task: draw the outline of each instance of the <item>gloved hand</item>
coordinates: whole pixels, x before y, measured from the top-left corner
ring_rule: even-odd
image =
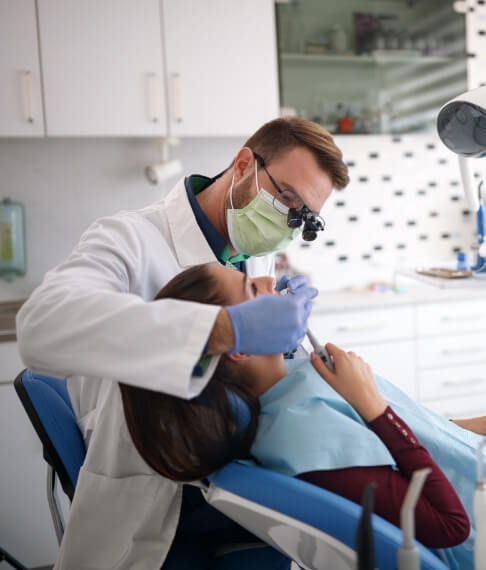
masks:
[[[240,304],[226,307],[232,322],[235,340],[235,345],[231,353],[240,352],[250,354],[271,354],[290,351],[300,344],[307,330],[307,323],[311,308],[311,300],[318,295],[317,289],[307,287],[303,285],[296,289],[293,294],[283,296],[266,294]]]
[[[298,275],[292,278],[287,277],[289,276],[283,275],[276,285],[275,288],[276,291],[281,291],[288,288],[291,292],[295,292],[295,290],[303,286],[306,286],[306,278],[302,275]]]

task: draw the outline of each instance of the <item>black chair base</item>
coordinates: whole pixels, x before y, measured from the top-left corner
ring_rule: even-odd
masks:
[[[18,570],[28,570],[28,569],[12,556],[2,548],[0,546],[0,562],[5,561],[9,564],[14,568]]]

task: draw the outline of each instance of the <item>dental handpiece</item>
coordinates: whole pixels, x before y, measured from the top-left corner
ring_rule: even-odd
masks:
[[[329,354],[324,346],[319,343],[313,333],[307,328],[307,335],[312,346],[317,355],[321,358],[322,361],[327,367],[330,371],[335,372],[334,364]]]

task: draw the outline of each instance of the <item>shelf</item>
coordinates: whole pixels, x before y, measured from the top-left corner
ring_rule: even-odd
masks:
[[[346,63],[358,65],[366,64],[369,65],[384,65],[400,63],[411,63],[419,65],[427,65],[444,63],[453,61],[455,58],[443,56],[427,56],[388,52],[382,52],[369,55],[363,55],[345,54],[341,55],[335,54],[318,54],[296,53],[281,53],[280,58],[283,63],[292,63],[339,64]]]

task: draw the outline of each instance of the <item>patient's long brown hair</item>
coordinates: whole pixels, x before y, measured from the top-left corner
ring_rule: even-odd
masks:
[[[257,429],[259,406],[258,399],[252,395],[243,378],[239,377],[227,359],[223,355],[211,379],[199,397],[191,400],[187,400],[166,394],[124,384],[120,384],[124,411],[129,431],[136,448],[145,461],[156,471],[167,478],[178,481],[189,481],[203,478],[234,459],[247,457]],[[199,265],[182,272],[169,282],[157,295],[156,299],[171,298],[220,305],[227,304],[222,286],[213,276],[208,265]],[[248,407],[250,414],[249,422],[243,430],[234,412],[231,400],[234,394],[240,397]],[[161,369],[161,374],[169,373]]]

